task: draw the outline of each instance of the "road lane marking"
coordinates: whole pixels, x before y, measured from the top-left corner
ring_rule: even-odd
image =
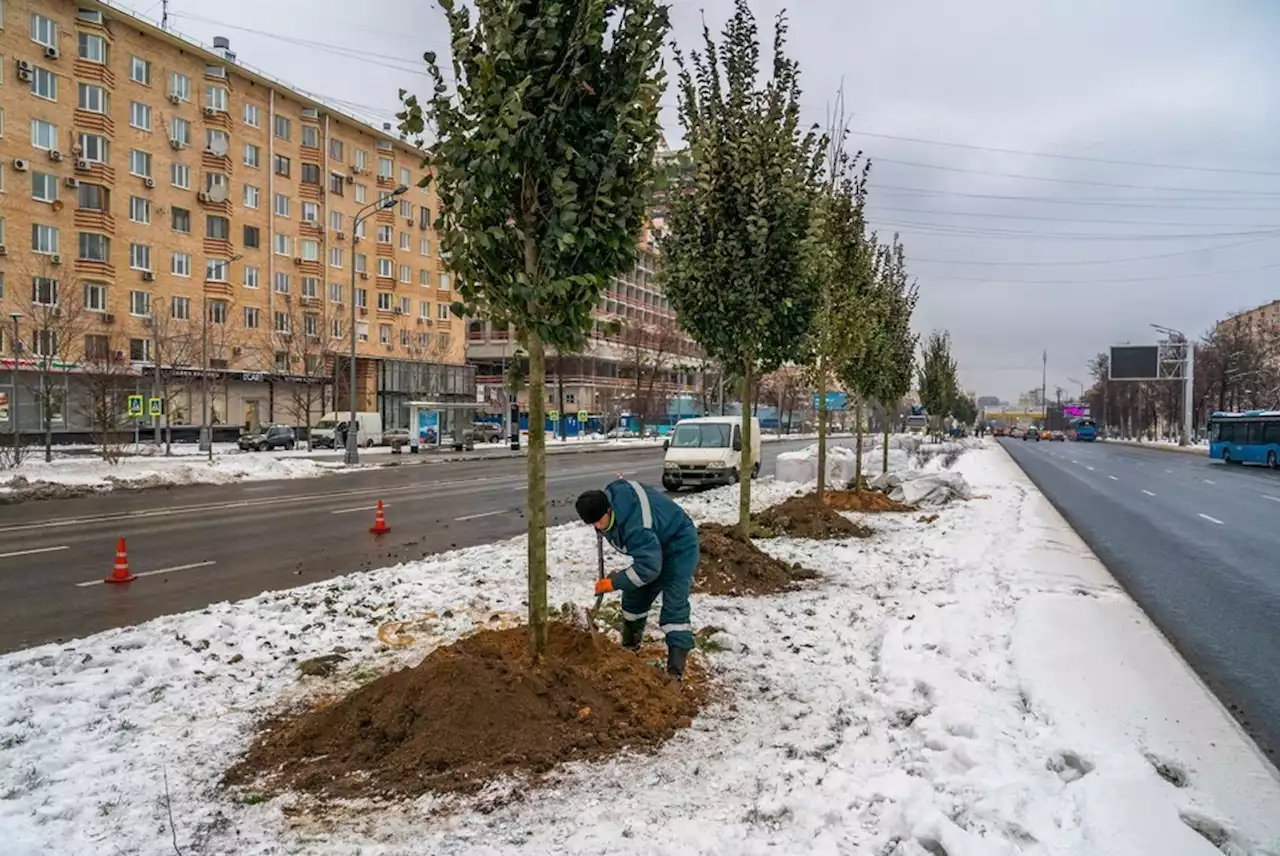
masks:
[[[1165,469],[1165,471],[1167,474],[1171,474],[1174,472],[1170,469]]]
[[[1280,502],[1280,497],[1272,496],[1273,495],[1261,494],[1266,499],[1277,502]]]
[[[1206,479],[1201,480],[1206,484],[1213,485],[1217,485],[1215,484],[1217,483],[1212,480]]]
[[[1091,466],[1087,466],[1086,464],[1086,469],[1090,471],[1095,471],[1095,468]]]
[[[1199,516],[1215,524],[1220,525],[1225,525],[1223,521],[1220,520],[1206,514],[1200,512]]]
[[[208,560],[202,562],[192,563],[160,569],[136,573],[135,576],[139,578],[171,573],[200,568],[210,566],[216,564],[216,560]],[[74,584],[78,587],[86,587],[103,584],[105,580],[97,579]]]
[[[1157,496],[1156,495],[1156,494],[1148,490],[1144,489],[1142,492],[1147,495],[1153,497]]]
[[[1109,475],[1108,477],[1109,479],[1118,481],[1118,479],[1117,477],[1113,475]]]
[[[329,512],[333,515],[340,515],[365,511],[375,511],[378,507],[374,505],[372,506],[364,506],[356,508],[352,508],[335,510]],[[384,508],[386,507],[390,507],[391,503],[383,503]]]
[[[4,553],[0,553],[0,559],[30,555],[60,551],[69,549],[68,545],[57,546],[31,549]]]
[[[458,517],[454,519],[457,522],[468,521],[507,513],[507,510],[503,509],[501,510],[497,510]]]

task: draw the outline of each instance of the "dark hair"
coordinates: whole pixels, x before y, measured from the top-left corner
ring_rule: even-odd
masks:
[[[593,524],[603,518],[610,510],[610,504],[608,498],[602,490],[588,490],[578,497],[575,504],[576,509],[583,522]]]

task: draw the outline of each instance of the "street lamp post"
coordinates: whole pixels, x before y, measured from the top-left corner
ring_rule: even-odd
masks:
[[[1066,377],[1066,380],[1070,383],[1078,385],[1080,391],[1079,398],[1081,404],[1084,400],[1084,387],[1081,381],[1072,377]]]
[[[400,185],[388,196],[366,205],[359,210],[353,219],[350,285],[351,319],[350,330],[349,379],[349,421],[347,426],[346,447],[344,461],[346,465],[356,465],[359,461],[357,429],[356,374],[357,339],[356,326],[357,311],[356,302],[356,289],[355,246],[358,240],[357,235],[360,225],[367,216],[366,212],[389,209],[394,206],[396,198],[408,191],[407,186]],[[414,426],[410,426],[410,430],[414,430]]]
[[[20,441],[18,374],[19,365],[22,349],[19,325],[22,314],[18,312],[11,312],[10,316],[13,326],[13,344],[12,393],[11,414],[13,433],[13,462],[15,466],[21,462]]]

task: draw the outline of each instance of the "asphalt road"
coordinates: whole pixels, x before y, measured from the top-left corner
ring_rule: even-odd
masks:
[[[1057,443],[1002,440],[1004,446],[1051,502],[1058,508],[1274,763],[1280,759],[1280,473],[1260,468],[1229,466],[1200,455],[1104,443]]]
[[[138,623],[154,617],[415,559],[438,552],[509,538],[526,531],[524,458],[429,463],[373,469],[309,479],[212,486],[188,486],[0,506],[0,652]],[[552,526],[577,520],[571,502],[582,490],[601,486],[620,474],[658,484],[664,455],[660,447],[631,450],[548,456],[548,519]],[[118,538],[126,537],[131,570],[141,578],[123,586],[100,584],[111,571]],[[770,475],[778,453],[811,444],[812,440],[764,443],[762,474]],[[382,499],[392,532],[376,537],[368,532],[377,500]]]

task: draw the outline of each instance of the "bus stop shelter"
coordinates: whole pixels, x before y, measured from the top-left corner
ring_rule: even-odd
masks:
[[[409,412],[409,445],[411,454],[419,453],[420,447],[435,448],[447,445],[457,450],[463,449],[467,442],[466,431],[471,425],[477,406],[474,401],[440,401],[423,400],[408,402]]]

